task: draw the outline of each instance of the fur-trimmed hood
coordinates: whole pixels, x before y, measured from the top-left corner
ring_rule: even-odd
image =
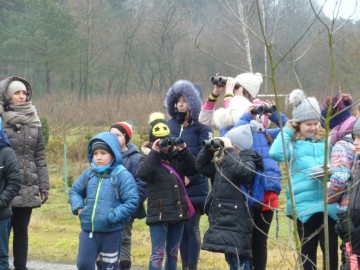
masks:
[[[164,104],[166,108],[167,112],[171,118],[175,118],[177,113],[176,108],[176,103],[179,97],[182,95],[187,102],[190,113],[190,116],[194,121],[198,121],[199,116],[202,104],[202,101],[200,97],[199,89],[194,86],[190,81],[184,80],[178,80],[170,87],[166,95]]]

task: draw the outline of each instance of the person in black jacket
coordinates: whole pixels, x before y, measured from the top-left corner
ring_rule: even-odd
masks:
[[[196,157],[201,148],[202,142],[213,137],[213,130],[208,126],[201,124],[198,119],[202,104],[201,99],[201,90],[198,85],[193,85],[190,81],[182,80],[178,80],[168,90],[165,101],[166,108],[171,119],[167,122],[171,132],[171,136],[182,138],[185,142],[191,153]],[[193,176],[185,176],[185,186],[190,199],[194,207],[195,213],[194,217],[188,220],[185,225],[180,247],[180,251],[182,262],[182,270],[197,270],[197,266],[199,258],[201,244],[200,227],[199,229],[200,218],[203,213],[203,209],[208,192],[208,178],[198,173]]]
[[[2,122],[0,117],[0,229],[0,269],[9,269],[9,258],[8,249],[10,229],[10,223],[12,214],[12,210],[10,205],[12,200],[16,196],[20,189],[20,173],[18,163],[15,152],[11,147],[10,143],[2,129],[1,122]]]
[[[360,157],[360,117],[358,117],[353,127],[352,136],[354,140],[354,144],[356,156],[356,158],[353,163],[353,179],[350,197],[350,201],[349,205],[351,222],[350,229],[351,235],[350,239],[351,243],[352,253],[357,255],[358,266],[360,263]]]
[[[239,269],[250,270],[250,260],[252,256],[252,247],[253,215],[251,207],[247,202],[247,198],[242,192],[240,188],[241,185],[249,186],[253,180],[256,174],[256,170],[263,170],[262,158],[258,153],[250,149],[253,142],[252,132],[256,132],[257,126],[254,121],[250,124],[241,126],[233,129],[226,134],[225,137],[220,137],[221,142],[217,144],[222,146],[217,148],[204,147],[199,153],[196,159],[196,168],[203,174],[213,179],[212,189],[206,203],[208,207],[209,227],[204,236],[202,249],[214,252],[224,253],[226,261],[229,265],[231,270]]]
[[[195,159],[184,142],[171,139],[169,129],[162,113],[154,113],[150,115],[150,121],[151,127],[149,137],[149,141],[143,144],[142,151],[147,155],[142,160],[139,168],[136,174],[147,182],[147,191],[148,197],[146,222],[150,228],[150,233],[152,248],[148,270],[155,270],[162,269],[162,262],[166,253],[165,270],[176,270],[177,266],[178,252],[185,221],[194,216],[194,210],[185,188],[184,180],[185,176],[190,176],[196,174],[195,163]]]

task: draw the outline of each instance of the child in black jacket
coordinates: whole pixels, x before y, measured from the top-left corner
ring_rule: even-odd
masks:
[[[149,264],[149,270],[153,270],[162,269],[162,263],[166,253],[165,269],[172,270],[177,269],[177,265],[178,251],[183,231],[185,221],[193,216],[194,210],[185,188],[184,181],[185,176],[189,176],[193,175],[197,172],[195,168],[195,159],[184,142],[173,140],[170,137],[170,130],[165,121],[163,113],[153,113],[150,117],[150,122],[151,126],[149,138],[149,142],[145,143],[141,150],[147,155],[142,161],[138,170],[137,175],[147,182],[147,191],[148,197],[146,222],[150,228],[150,234],[152,247],[152,251]]]
[[[350,228],[351,234],[351,241],[352,253],[357,254],[358,265],[360,265],[360,158],[359,160],[360,154],[360,117],[358,117],[353,127],[352,135],[354,140],[354,144],[356,156],[354,160],[353,167],[353,179],[350,197],[349,209],[350,211],[351,224]]]
[[[12,200],[18,193],[20,189],[20,174],[17,157],[14,151],[11,147],[10,143],[2,129],[1,118],[0,119],[0,229],[0,269],[9,269],[9,258],[8,251],[10,228],[10,222],[12,214],[12,210],[10,205]]]
[[[240,189],[240,185],[249,185],[253,181],[257,169],[262,170],[262,158],[258,153],[250,149],[253,141],[252,136],[252,130],[256,132],[257,125],[253,121],[251,124],[238,127],[231,130],[223,137],[219,138],[221,147],[216,149],[216,156],[213,148],[205,148],[200,151],[196,159],[196,168],[203,174],[213,179],[211,202],[205,205],[209,205],[209,227],[204,236],[202,249],[214,252],[225,253],[225,258],[231,269],[250,269],[249,261],[251,257],[252,243],[252,234],[253,226],[251,206],[247,203],[247,199]]]

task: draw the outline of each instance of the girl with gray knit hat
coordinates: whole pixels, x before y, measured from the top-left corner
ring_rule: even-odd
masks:
[[[358,266],[360,263],[360,117],[357,118],[353,127],[352,136],[354,140],[355,153],[356,153],[354,162],[352,182],[352,187],[350,197],[350,203],[349,203],[351,222],[351,238],[350,236],[352,253],[357,255]]]
[[[303,91],[299,89],[295,89],[290,93],[288,101],[293,107],[292,115],[294,119],[288,121],[283,129],[284,142],[280,133],[270,148],[269,156],[279,162],[291,162],[291,182],[295,204],[296,219],[298,234],[302,242],[301,249],[301,256],[304,270],[315,269],[317,264],[317,249],[319,242],[323,253],[323,258],[325,258],[324,215],[324,202],[323,183],[324,179],[323,174],[314,174],[314,168],[323,167],[325,155],[325,133],[320,124],[321,113],[318,101],[313,97],[307,97]],[[337,203],[328,204],[329,255],[330,261],[330,270],[336,270],[338,267],[338,237],[334,228],[337,218]],[[292,219],[292,208],[289,187],[286,191],[287,207],[287,216]],[[286,151],[284,152],[283,145],[285,145]]]
[[[31,101],[32,93],[32,89],[28,81],[22,78],[13,76],[5,79],[0,82],[0,113],[3,119],[2,126],[17,156],[21,170],[21,190],[13,200],[11,204],[13,213],[12,222],[12,230],[14,234],[13,243],[13,249],[14,265],[15,269],[26,269],[28,250],[28,228],[33,208],[39,207],[47,201],[50,186],[45,151],[45,144],[42,132],[41,125],[36,109]]]

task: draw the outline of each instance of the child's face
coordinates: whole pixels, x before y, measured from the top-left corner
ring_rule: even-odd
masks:
[[[102,149],[95,149],[93,153],[93,162],[94,162],[96,166],[100,167],[105,166],[111,163],[113,159],[112,155],[108,152]]]
[[[360,135],[353,135],[354,141],[354,145],[356,154],[360,155]]]
[[[299,128],[300,133],[307,138],[309,138],[315,136],[318,131],[320,127],[320,121],[318,120],[308,120],[300,123]]]
[[[176,107],[179,113],[180,112],[187,112],[188,110],[188,104],[186,100],[185,100],[183,96],[180,96],[177,101],[176,103]]]
[[[111,132],[115,134],[116,134],[120,144],[120,148],[124,148],[122,147],[126,146],[126,142],[125,137],[122,132],[121,132],[116,128],[111,128],[110,131]]]

